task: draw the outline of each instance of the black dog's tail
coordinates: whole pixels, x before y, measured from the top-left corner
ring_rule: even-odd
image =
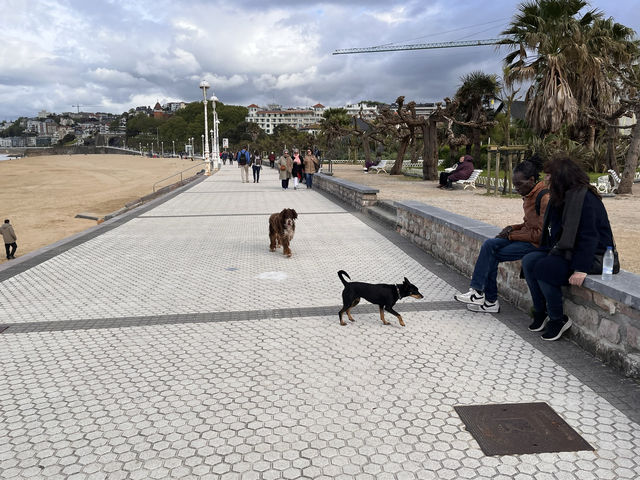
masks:
[[[346,286],[348,282],[343,278],[343,276],[347,277],[350,281],[350,278],[348,274],[343,270],[341,270],[337,272],[339,277],[343,284],[344,285]]]

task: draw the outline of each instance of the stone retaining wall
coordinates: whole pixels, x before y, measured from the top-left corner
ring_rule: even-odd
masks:
[[[320,173],[314,175],[313,181],[313,185],[318,188],[328,192],[345,202],[359,210],[374,205],[377,201],[377,194],[380,190]]]
[[[574,323],[567,336],[587,351],[631,377],[640,379],[640,276],[623,270],[608,283],[593,275],[587,277],[582,287],[564,287],[565,312]],[[470,277],[481,245],[487,238],[492,238],[499,232],[500,228],[415,201],[394,202],[397,209],[396,231],[440,260]],[[521,310],[528,311],[532,305],[526,283],[520,276],[520,262],[501,263],[498,275],[499,294]],[[368,188],[354,183],[326,176],[317,186],[363,211],[376,202],[376,193],[370,193],[366,199],[360,197],[359,191]]]

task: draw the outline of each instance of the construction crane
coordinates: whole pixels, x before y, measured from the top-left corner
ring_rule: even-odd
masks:
[[[357,48],[339,49],[334,51],[332,55],[367,53],[372,53],[392,51],[417,50],[424,49],[463,47],[475,46],[494,45],[499,44],[500,39],[488,39],[484,40],[456,41],[451,42],[429,43],[419,44],[397,45],[385,45],[370,47]]]

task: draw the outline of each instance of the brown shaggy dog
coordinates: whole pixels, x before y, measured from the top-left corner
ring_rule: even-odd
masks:
[[[269,227],[270,249],[273,253],[278,246],[282,245],[284,255],[290,257],[292,253],[289,246],[295,231],[295,219],[297,219],[297,213],[294,209],[284,208],[281,212],[272,214],[269,219]]]

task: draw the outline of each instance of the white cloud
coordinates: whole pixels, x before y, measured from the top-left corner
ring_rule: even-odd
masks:
[[[226,104],[275,103],[294,105],[321,103],[330,106],[363,99],[393,101],[400,93],[418,101],[436,101],[455,92],[461,75],[477,69],[499,74],[502,53],[488,47],[341,56],[331,56],[334,49],[390,43],[410,43],[496,37],[505,26],[522,0],[497,0],[478,6],[478,2],[446,2],[442,0],[328,0],[304,3],[291,0],[199,0],[106,0],[98,3],[79,0],[4,0],[0,22],[0,119],[33,114],[41,109],[65,112],[73,104],[99,104],[118,113],[140,104],[151,105],[164,99],[192,101],[200,99],[199,81],[207,78],[217,96]],[[640,14],[635,0],[592,0],[592,6],[639,32]]]

